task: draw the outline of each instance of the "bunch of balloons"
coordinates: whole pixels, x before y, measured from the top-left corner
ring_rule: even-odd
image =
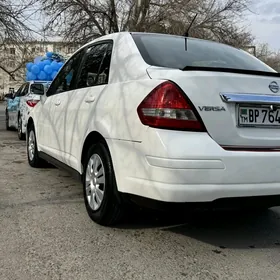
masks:
[[[26,65],[27,72],[26,75],[26,80],[29,81],[33,80],[48,81],[52,81],[55,77],[57,73],[64,63],[65,59],[60,55],[52,52],[47,52],[45,57],[43,57],[39,56],[34,59],[34,62],[28,62]]]

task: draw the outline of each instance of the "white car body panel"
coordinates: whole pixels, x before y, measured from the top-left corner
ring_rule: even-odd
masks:
[[[280,78],[268,77],[229,73],[223,73],[199,71],[192,71],[192,72],[177,70],[165,70],[154,67],[150,67],[147,71],[152,79],[170,79],[180,86],[190,99],[196,108],[202,118],[207,130],[211,137],[221,145],[228,146],[241,146],[264,147],[275,147],[279,146],[280,136],[280,129],[250,128],[241,128],[237,127],[236,111],[236,107],[234,103],[228,104],[224,103],[220,97],[220,93],[226,93],[272,95],[268,86],[271,81],[277,81],[280,85]],[[226,111],[201,111],[198,106],[223,106]],[[227,133],[224,132],[224,127],[227,127]],[[280,92],[273,95],[280,95]]]
[[[26,95],[15,97],[17,98],[17,102],[15,102],[17,105],[13,110],[9,111],[9,126],[17,129],[18,127],[18,120],[20,116],[22,119],[22,133],[25,134],[26,132],[27,120],[28,122],[29,115],[32,108],[28,106],[26,102],[29,100],[40,100],[40,95],[32,93],[31,92],[31,85],[35,83],[49,83],[45,81],[39,81],[33,82],[35,81],[29,81],[28,84],[28,90]]]
[[[19,110],[19,114],[22,118],[22,133],[25,134],[26,132],[27,123],[30,112],[32,108],[31,108],[25,103],[29,100],[40,100],[40,95],[30,93],[20,99]]]
[[[238,129],[235,122],[234,107],[223,102],[219,94],[225,92],[271,94],[267,88],[270,81],[280,79],[237,74],[206,72],[191,72],[151,67],[145,63],[129,33],[118,33],[102,37],[94,41],[109,39],[114,40],[114,44],[108,85],[97,86],[65,92],[49,97],[39,103],[30,114],[34,122],[38,145],[38,149],[59,160],[82,174],[83,170],[81,159],[84,142],[91,132],[97,132],[105,138],[112,158],[118,188],[120,192],[132,194],[167,202],[179,202],[212,201],[219,198],[249,196],[280,195],[280,173],[274,171],[280,168],[280,153],[276,152],[227,151],[220,145],[262,147],[279,146],[280,132],[274,129]],[[198,106],[224,106],[227,111],[217,112],[199,112],[209,133],[201,132],[176,131],[151,128],[142,124],[137,113],[137,107],[141,102],[154,88],[166,80],[172,80],[182,88],[199,111]],[[223,130],[227,127],[228,131]]]

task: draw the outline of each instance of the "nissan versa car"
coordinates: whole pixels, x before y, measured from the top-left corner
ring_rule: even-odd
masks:
[[[110,225],[118,221],[123,213],[125,203],[130,200],[173,205],[179,205],[191,202],[211,202],[242,198],[256,199],[259,207],[269,207],[280,204],[280,153],[280,74],[245,51],[214,42],[178,36],[125,32],[103,36],[80,48],[66,63],[50,86],[46,94],[31,112],[27,126],[28,134],[27,141],[28,161],[32,167],[39,167],[44,160],[74,172],[82,178],[85,204],[89,216],[96,222],[103,225]]]

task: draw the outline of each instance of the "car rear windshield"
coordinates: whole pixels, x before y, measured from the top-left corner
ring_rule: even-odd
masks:
[[[30,89],[33,94],[42,95],[44,95],[44,86],[46,86],[42,83],[33,83],[32,85],[31,83]]]
[[[182,69],[188,66],[216,68],[227,68],[244,70],[248,70],[269,72],[273,72],[270,67],[263,63],[259,60],[246,52],[242,50],[234,48],[224,44],[196,39],[177,36],[156,34],[140,34],[134,33],[132,36],[143,58],[147,64],[154,66],[165,67],[169,68]]]

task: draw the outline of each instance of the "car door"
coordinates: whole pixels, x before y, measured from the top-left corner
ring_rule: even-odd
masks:
[[[10,126],[17,128],[17,126],[18,110],[20,101],[20,97],[24,89],[25,85],[24,83],[16,92],[13,98],[14,99],[9,100],[7,108],[8,109],[9,117]]]
[[[79,171],[79,164],[80,148],[85,137],[88,131],[89,122],[93,121],[93,113],[96,102],[108,82],[113,41],[102,41],[89,46],[84,54],[77,81],[76,91],[70,92],[68,94],[68,106],[66,110],[64,110],[65,127],[64,129],[65,133],[64,142],[66,161],[69,166]]]
[[[64,162],[64,143],[63,143],[65,128],[64,110],[67,109],[68,97],[68,93],[75,90],[75,81],[77,74],[81,55],[81,51],[80,51],[68,60],[58,74],[50,86],[46,94],[46,98],[42,99],[41,104],[40,113],[38,117],[38,123],[37,132],[41,151],[42,151],[60,161]]]

